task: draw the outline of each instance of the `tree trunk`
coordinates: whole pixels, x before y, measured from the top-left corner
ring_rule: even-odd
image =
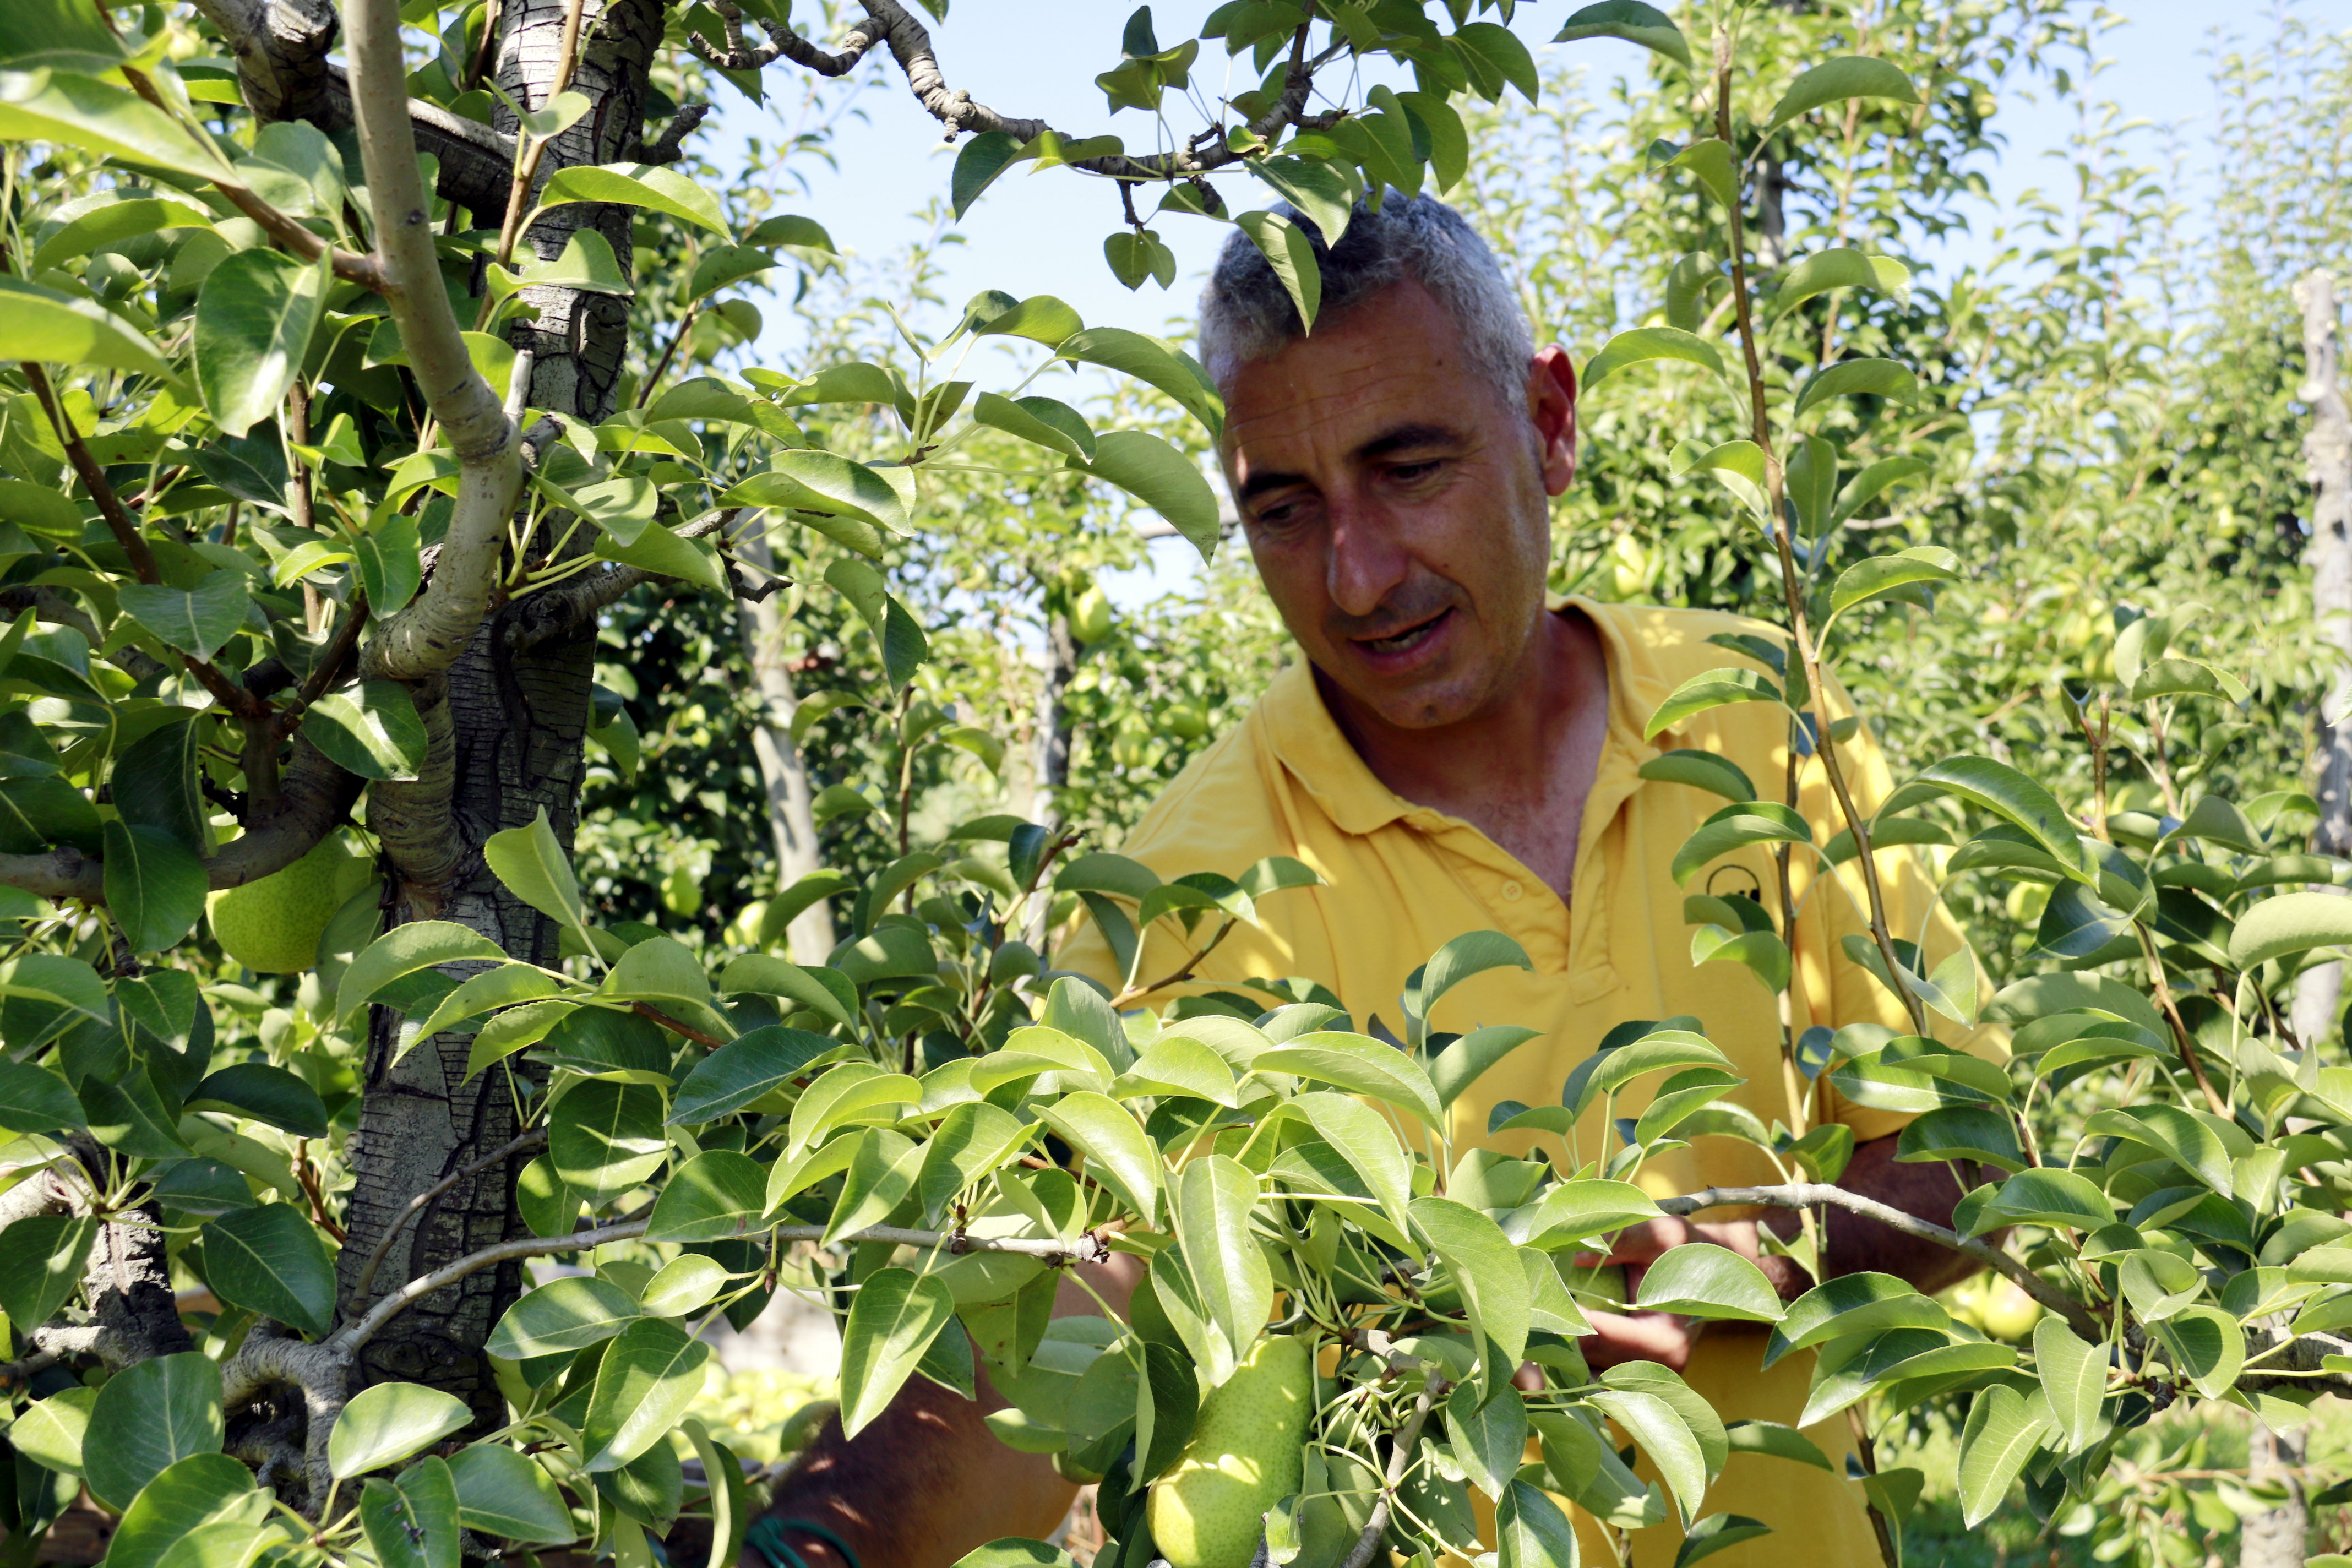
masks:
[[[2305,1457],[2305,1435],[2301,1432],[2273,1433],[2257,1419],[2250,1433],[2250,1480],[2258,1485],[2267,1481],[2284,1481],[2290,1496],[2280,1507],[2244,1521],[2242,1532],[2240,1568],[2300,1568],[2305,1562],[2308,1521],[2305,1489],[2297,1474]]]
[[[514,958],[548,965],[558,958],[555,923],[511,896],[486,867],[481,846],[495,832],[530,825],[542,810],[568,852],[576,830],[593,675],[593,616],[549,618],[528,598],[489,614],[439,689],[415,693],[435,748],[417,785],[377,788],[370,813],[433,826],[438,847],[426,856],[404,840],[394,921],[448,919],[485,933]],[[449,1033],[420,1044],[394,1066],[398,1025],[380,1007],[372,1028],[360,1122],[346,1152],[353,1178],[339,1271],[344,1320],[420,1273],[523,1231],[514,1199],[520,1159],[482,1172],[439,1196],[394,1240],[365,1298],[357,1289],[363,1265],[414,1197],[516,1134],[515,1098],[502,1068],[465,1079],[470,1040]],[[358,1382],[406,1379],[467,1398],[486,1425],[503,1420],[503,1406],[479,1347],[523,1283],[519,1263],[479,1272],[405,1311],[363,1350]],[[541,177],[570,164],[625,162],[640,149],[647,68],[663,29],[664,0],[585,0],[572,87],[593,106],[547,149]],[[554,288],[524,291],[540,314],[509,328],[509,340],[534,357],[524,405],[593,426],[612,416],[627,343],[625,300]],[[497,80],[511,98],[536,110],[549,99],[562,52],[565,0],[509,0],[499,7]],[[627,209],[579,204],[557,208],[524,242],[550,258],[582,226],[603,233],[625,269],[630,258]],[[544,421],[527,438],[542,448],[556,434]],[[475,222],[494,228],[503,214],[476,212]]]
[[[768,802],[770,826],[777,858],[779,891],[820,868],[811,784],[790,728],[798,701],[784,655],[784,616],[773,594],[751,603],[738,601],[739,628],[757,688],[763,717],[753,731],[753,746]],[[787,951],[793,962],[804,965],[824,964],[835,943],[826,902],[821,899],[793,919],[787,931]],[[772,573],[773,562],[765,539],[755,532],[747,533],[736,545],[737,556],[764,573]]]
[[[2317,716],[2315,790],[2322,813],[2312,840],[2315,851],[2334,856],[2352,855],[2352,423],[2340,385],[2337,359],[2340,310],[2333,276],[2318,268],[2296,282],[2293,293],[2302,314],[2306,372],[2302,395],[2312,410],[2312,427],[2304,443],[2314,495],[2310,557],[2314,577],[2314,609],[2319,641],[2337,655],[2336,680]],[[2334,961],[2308,971],[2300,978],[2291,1016],[2298,1040],[2312,1046],[2334,1030],[2341,1005],[2342,963]]]
[[[1049,609],[1045,616],[1046,647],[1029,763],[1031,819],[1045,825],[1050,840],[1064,826],[1058,793],[1068,784],[1071,741],[1066,695],[1076,670],[1079,648],[1067,612]],[[1051,900],[1037,900],[1024,940],[1043,951]]]

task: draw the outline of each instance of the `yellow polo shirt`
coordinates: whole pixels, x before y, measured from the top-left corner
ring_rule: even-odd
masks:
[[[1526,949],[1534,970],[1496,969],[1467,980],[1441,999],[1432,1026],[1447,1032],[1511,1023],[1543,1031],[1488,1071],[1451,1108],[1456,1149],[1485,1142],[1489,1109],[1501,1100],[1557,1106],[1566,1077],[1617,1023],[1692,1014],[1748,1081],[1729,1095],[1769,1124],[1847,1123],[1860,1142],[1895,1133],[1908,1118],[1854,1105],[1783,1066],[1776,1001],[1743,965],[1691,963],[1685,892],[1758,892],[1778,910],[1768,845],[1737,850],[1678,887],[1669,867],[1686,837],[1726,801],[1692,786],[1639,778],[1641,763],[1671,748],[1702,748],[1737,762],[1766,799],[1783,797],[1787,721],[1778,706],[1752,702],[1715,709],[1649,741],[1642,731],[1663,698],[1696,674],[1753,662],[1707,637],[1771,629],[1727,614],[1566,600],[1599,630],[1611,685],[1606,741],[1583,818],[1570,904],[1474,826],[1402,798],[1378,780],[1339,730],[1304,663],[1284,669],[1249,716],[1185,768],[1120,847],[1166,879],[1202,869],[1234,876],[1267,855],[1293,856],[1319,872],[1324,886],[1276,892],[1202,964],[1196,989],[1228,987],[1253,978],[1307,977],[1331,987],[1362,1029],[1375,1017],[1401,1036],[1406,977],[1446,941],[1467,931],[1499,930]],[[1829,1568],[1879,1560],[1858,1487],[1843,1476],[1852,1436],[1843,1415],[1808,1429],[1840,1474],[1767,1457],[1734,1455],[1700,1511],[1746,1514],[1775,1531],[1719,1558],[1725,1568]],[[1869,931],[1858,875],[1816,878],[1802,850],[1795,854],[1794,1026],[1871,1021],[1906,1029],[1900,1004],[1840,951],[1839,938]],[[1715,1327],[1700,1341],[1685,1377],[1730,1422],[1755,1417],[1792,1424],[1803,1406],[1812,1357],[1796,1354],[1761,1371],[1762,1333]],[[1752,1146],[1712,1135],[1647,1163],[1639,1180],[1656,1195],[1779,1179]],[[1928,966],[1962,945],[1910,850],[1879,855],[1895,935],[1923,942]],[[1884,760],[1865,732],[1839,749],[1859,805],[1871,810],[1891,789]],[[1824,846],[1843,825],[1817,760],[1805,761],[1798,805]],[[1680,1534],[1671,1524],[1635,1534],[1635,1568],[1671,1568]],[[1058,962],[1110,979],[1111,957],[1089,921]],[[1149,939],[1139,976],[1172,973],[1183,956],[1163,923]],[[1619,1147],[1596,1106],[1575,1133],[1581,1160]],[[1491,1140],[1508,1152],[1565,1155],[1559,1140],[1523,1132]],[[1658,1079],[1647,1078],[1618,1098],[1617,1115],[1638,1116]]]

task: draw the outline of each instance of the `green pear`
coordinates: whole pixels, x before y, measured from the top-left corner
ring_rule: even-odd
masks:
[[[1210,1394],[1199,1411],[1192,1439],[1176,1465],[1150,1488],[1147,1517],[1153,1541],[1172,1568],[1247,1568],[1263,1532],[1263,1514],[1301,1487],[1302,1444],[1313,1404],[1313,1367],[1305,1342],[1286,1335],[1262,1338],[1225,1383]]]

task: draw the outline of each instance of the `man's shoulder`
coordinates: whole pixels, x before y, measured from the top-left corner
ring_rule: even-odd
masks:
[[[1754,659],[1711,639],[1736,637],[1761,637],[1776,647],[1785,644],[1786,635],[1764,621],[1722,610],[1623,603],[1600,604],[1581,604],[1587,614],[1619,634],[1623,649],[1646,667],[1638,672],[1673,687],[1694,676],[1727,665],[1747,668]]]
[[[1223,867],[1228,860],[1243,865],[1284,850],[1278,839],[1275,773],[1266,751],[1261,703],[1184,765],[1118,846],[1118,852],[1146,864],[1164,877]]]

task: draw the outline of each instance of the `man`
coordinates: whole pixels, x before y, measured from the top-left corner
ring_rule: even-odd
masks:
[[[1693,965],[1672,858],[1719,800],[1685,785],[1640,779],[1643,761],[1678,745],[1723,752],[1774,795],[1787,776],[1785,715],[1760,704],[1717,709],[1647,742],[1642,729],[1664,695],[1695,673],[1745,660],[1707,638],[1757,626],[1717,614],[1546,601],[1549,498],[1572,482],[1576,460],[1575,372],[1561,348],[1536,352],[1512,291],[1483,244],[1450,207],[1391,194],[1380,213],[1360,208],[1323,262],[1323,312],[1307,335],[1276,277],[1243,237],[1228,242],[1203,298],[1202,357],[1228,403],[1222,458],[1255,565],[1306,659],[1281,674],[1253,713],[1174,781],[1124,848],[1161,874],[1240,870],[1270,853],[1296,856],[1321,872],[1325,886],[1275,895],[1200,967],[1201,984],[1300,974],[1330,985],[1360,1025],[1391,1012],[1412,968],[1455,934],[1494,928],[1520,942],[1534,969],[1489,971],[1448,994],[1434,1027],[1519,1023],[1545,1032],[1493,1068],[1453,1107],[1457,1141],[1480,1142],[1496,1102],[1557,1103],[1564,1078],[1619,1022],[1694,1015],[1748,1081],[1731,1096],[1769,1123],[1843,1122],[1859,1143],[1842,1184],[1943,1224],[1961,1192],[1949,1168],[1893,1162],[1900,1117],[1852,1105],[1783,1065],[1775,1003],[1738,964]],[[975,1408],[925,1386],[855,1445],[826,1447],[786,1489],[776,1512],[867,1536],[866,1568],[941,1564],[992,1537],[1050,1528],[1060,1489],[1043,1464],[991,1446]],[[1809,1429],[1841,1471],[1735,1455],[1703,1510],[1748,1514],[1775,1528],[1724,1563],[1869,1564],[1879,1556],[1857,1488],[1842,1471],[1853,1439],[1843,1419]],[[1648,1359],[1675,1368],[1729,1420],[1797,1421],[1811,1372],[1810,1354],[1759,1367],[1764,1336],[1640,1313],[1598,1316],[1581,1349],[1594,1365]],[[1904,1023],[1895,1000],[1840,953],[1839,938],[1867,930],[1857,889],[1796,857],[1794,1026]],[[1890,1271],[1933,1291],[1969,1271],[1943,1250],[1840,1214],[1829,1219],[1828,1271]],[[1703,1239],[1756,1259],[1788,1299],[1812,1283],[1793,1260],[1767,1252],[1755,1215],[1657,1224],[1626,1236],[1613,1258],[1633,1277],[1665,1247]],[[1647,1164],[1642,1179],[1658,1193],[1779,1179],[1758,1150],[1706,1137]],[[1914,864],[1885,854],[1892,921],[1939,959],[1960,946]],[[1777,901],[1777,872],[1761,847],[1721,858],[1692,889]],[[1866,804],[1889,788],[1879,754],[1860,736],[1843,745],[1844,765]],[[1838,827],[1817,761],[1800,766],[1800,804],[1824,843]],[[1679,1538],[1670,1524],[1634,1536],[1639,1568],[1672,1563]],[[1099,941],[1079,940],[1061,962],[1108,978],[1112,965]],[[1182,956],[1162,929],[1137,973],[1173,973]],[[1585,1161],[1610,1137],[1596,1113],[1578,1133]],[[1493,1141],[1521,1153],[1545,1142],[1520,1133]],[[1785,1213],[1762,1221],[1781,1237],[1797,1227]]]

